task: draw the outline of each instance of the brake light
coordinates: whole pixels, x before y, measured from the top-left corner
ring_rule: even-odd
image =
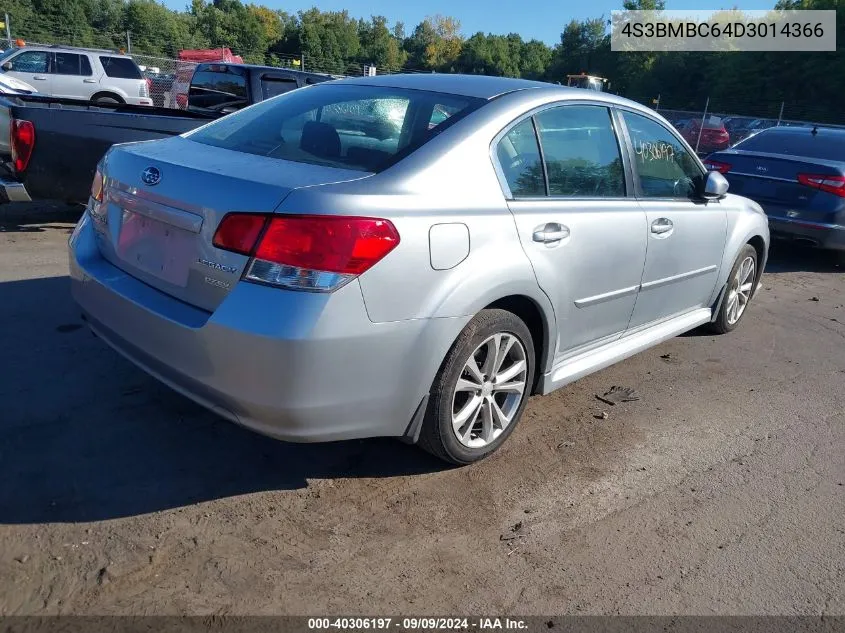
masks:
[[[268,216],[255,214],[243,214],[233,213],[225,216],[216,230],[212,244],[218,248],[246,255],[251,255],[258,239],[267,221]]]
[[[400,238],[393,224],[385,219],[345,216],[268,216],[253,214],[230,214],[223,218],[212,243],[219,248],[254,256],[245,273],[245,279],[286,288],[325,292],[336,290],[375,265],[398,245]]]
[[[101,203],[104,197],[104,182],[102,173],[98,168],[95,173],[91,188],[91,196],[96,202]]]
[[[798,174],[797,179],[800,184],[821,190],[841,197],[845,197],[845,176],[841,175]]]
[[[717,171],[722,174],[728,173],[731,169],[732,165],[727,163],[708,159],[703,161],[705,168],[709,171]]]
[[[11,155],[14,166],[16,172],[20,173],[26,170],[32,155],[34,149],[35,139],[35,130],[34,126],[30,121],[11,119],[10,124]]]
[[[139,90],[139,97],[147,97],[151,94],[152,86],[152,78],[146,78],[144,82],[140,85]]]

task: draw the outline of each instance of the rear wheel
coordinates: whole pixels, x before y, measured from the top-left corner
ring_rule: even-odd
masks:
[[[103,93],[94,95],[91,100],[95,103],[110,104],[120,104],[124,102],[119,96],[107,93]]]
[[[534,378],[535,358],[532,337],[525,323],[513,314],[504,310],[493,309],[480,312],[464,329],[447,355],[433,384],[419,442],[423,449],[449,462],[462,465],[478,461],[498,449],[513,431],[525,408]]]
[[[711,325],[711,330],[720,334],[729,332],[736,328],[744,315],[750,302],[757,277],[757,253],[753,246],[746,244],[741,251],[732,269],[728,282],[725,295],[722,301],[717,318]]]

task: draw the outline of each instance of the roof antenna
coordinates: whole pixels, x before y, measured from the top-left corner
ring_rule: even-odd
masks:
[[[814,125],[812,129],[811,134],[814,136],[818,134],[818,129],[817,125]]]

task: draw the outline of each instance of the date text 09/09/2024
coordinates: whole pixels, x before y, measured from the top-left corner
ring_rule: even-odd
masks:
[[[529,628],[524,620],[517,618],[479,617],[481,618],[417,617],[339,617],[337,618],[308,618],[307,625],[308,630],[364,630],[368,629],[431,630],[519,630]]]

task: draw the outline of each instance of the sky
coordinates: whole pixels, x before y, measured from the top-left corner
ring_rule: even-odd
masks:
[[[258,0],[245,0],[245,3],[260,4],[292,13],[315,6],[323,11],[347,9],[352,17],[367,18],[371,15],[385,15],[391,25],[398,20],[404,22],[407,33],[427,16],[439,13],[457,18],[460,22],[462,33],[467,36],[479,31],[497,34],[518,33],[525,39],[538,39],[552,45],[557,43],[563,27],[572,19],[594,18],[603,15],[610,17],[610,11],[622,8],[622,0],[479,0]],[[719,9],[736,7],[746,10],[761,10],[774,8],[775,0],[668,0],[666,8],[672,10]],[[184,10],[190,0],[164,0],[164,4],[173,9]]]

